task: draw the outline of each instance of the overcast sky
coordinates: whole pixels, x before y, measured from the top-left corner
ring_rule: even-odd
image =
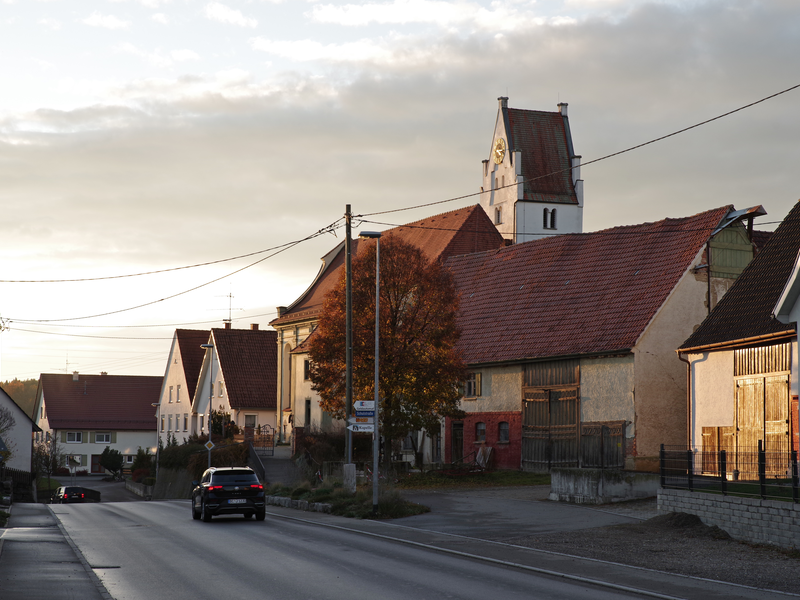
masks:
[[[195,265],[260,251],[302,239],[338,221],[349,202],[357,215],[430,203],[479,191],[482,159],[488,158],[499,96],[508,96],[511,107],[554,111],[558,102],[568,102],[575,150],[587,162],[725,113],[800,83],[800,4],[796,0],[648,1],[624,0],[507,1],[385,0],[358,2],[138,0],[0,1],[0,280],[53,280],[108,277]],[[235,327],[267,326],[278,305],[289,305],[311,283],[323,256],[344,234],[339,230],[302,243],[230,277],[224,277],[268,254],[156,275],[76,283],[0,283],[0,315],[8,329],[0,334],[0,380],[37,377],[42,371],[162,375],[174,328],[220,327],[230,308]],[[727,204],[743,208],[761,203],[769,213],[760,228],[773,229],[800,196],[800,89],[680,135],[585,168],[584,231],[688,215]],[[364,229],[379,229],[479,202],[477,196],[421,209],[365,218]],[[172,296],[225,276],[217,282],[136,310],[123,310]]]

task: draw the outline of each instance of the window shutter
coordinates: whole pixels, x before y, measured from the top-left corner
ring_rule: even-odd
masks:
[[[475,392],[476,396],[481,396],[482,394],[482,382],[481,373],[476,373],[475,376]]]
[[[117,434],[116,432],[112,432],[111,431],[110,438],[111,443],[116,443],[117,439]]]
[[[61,434],[61,441],[62,443],[66,443],[67,441],[67,435],[66,431],[62,431]]]
[[[95,431],[91,431],[88,433],[89,437],[89,443],[96,443],[96,433]]]
[[[85,431],[83,433],[82,431],[82,436],[81,443],[87,443],[88,441],[88,437],[90,433],[91,432]]]
[[[81,466],[83,467],[87,466],[87,455],[81,455]]]

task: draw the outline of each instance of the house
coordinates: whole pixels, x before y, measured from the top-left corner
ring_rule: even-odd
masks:
[[[28,472],[32,471],[32,451],[34,434],[41,431],[38,427],[25,412],[4,390],[0,387],[0,409],[6,409],[15,424],[0,436],[0,441],[11,453],[11,458],[3,463],[3,466]]]
[[[466,419],[446,422],[445,462],[453,462],[491,447],[495,466],[543,471],[553,466],[607,466],[654,471],[660,443],[683,444],[686,438],[686,374],[674,351],[715,305],[753,256],[752,219],[766,213],[759,207],[742,211],[726,206],[692,216],[630,226],[621,226],[593,233],[560,235],[483,252],[452,257],[444,263],[451,269],[461,296],[459,324],[462,332],[459,344],[471,372],[462,403]]]
[[[42,374],[39,381],[34,414],[42,433],[38,435],[39,440],[61,443],[63,452],[92,473],[104,473],[99,463],[100,455],[107,446],[123,454],[126,466],[132,464],[139,448],[156,453],[156,421],[154,405],[159,401],[163,378],[151,376],[110,375],[103,373],[99,375],[80,374],[76,371],[71,374]]]
[[[728,472],[738,471],[742,479],[756,474],[747,465],[746,453],[756,451],[760,441],[768,451],[782,454],[784,459],[773,461],[768,475],[786,476],[788,451],[798,449],[798,425],[797,406],[798,388],[797,327],[800,290],[798,256],[800,249],[800,202],[793,207],[764,248],[747,267],[727,294],[702,323],[678,348],[678,356],[687,363],[689,386],[687,398],[688,425],[687,440],[691,450],[712,452],[725,449],[729,454]],[[701,466],[704,472],[716,472],[715,460]]]
[[[277,330],[278,360],[277,411],[282,417],[281,435],[285,440],[291,436],[293,427],[301,427],[305,430],[327,430],[344,426],[333,422],[329,414],[321,410],[318,397],[311,387],[307,349],[304,343],[313,331],[320,316],[324,297],[340,280],[344,272],[344,241],[322,258],[322,267],[310,287],[290,307],[278,307],[278,317],[269,324]],[[444,260],[451,256],[497,248],[505,242],[480,206],[477,205],[437,215],[390,229],[386,231],[422,249],[430,260]],[[356,255],[361,244],[358,239],[352,241],[352,254]]]
[[[228,323],[225,328],[213,328],[205,341],[211,347],[205,349],[197,384],[192,400],[190,431],[199,434],[207,432],[209,411],[220,411],[225,414],[239,427],[276,427],[276,395],[277,385],[276,376],[278,347],[277,343],[278,335],[275,331],[260,330],[257,324],[252,324],[250,330],[232,329]]]
[[[490,158],[483,160],[483,180],[481,188],[481,205],[505,239],[518,243],[566,233],[581,233],[583,224],[583,182],[580,178],[580,157],[574,151],[566,103],[559,103],[557,112],[551,112],[508,108],[508,97],[500,97],[496,122],[490,149]]]
[[[192,411],[192,400],[195,394],[201,366],[206,352],[202,345],[207,343],[210,335],[208,330],[198,330],[176,329],[173,338],[163,379],[163,383],[157,409],[158,433],[162,446],[166,446],[171,437],[180,443],[189,436]]]

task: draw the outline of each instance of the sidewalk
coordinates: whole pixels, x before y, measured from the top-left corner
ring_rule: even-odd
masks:
[[[84,600],[108,600],[99,591],[91,576],[59,527],[57,521],[45,504],[13,504],[10,509],[11,515],[5,529],[0,529],[0,595],[3,600],[27,600],[40,599],[55,600],[80,598]]]

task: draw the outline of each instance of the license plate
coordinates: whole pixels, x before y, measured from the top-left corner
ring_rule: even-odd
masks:
[[[230,504],[241,504],[246,503],[246,499],[229,499],[228,502]]]

